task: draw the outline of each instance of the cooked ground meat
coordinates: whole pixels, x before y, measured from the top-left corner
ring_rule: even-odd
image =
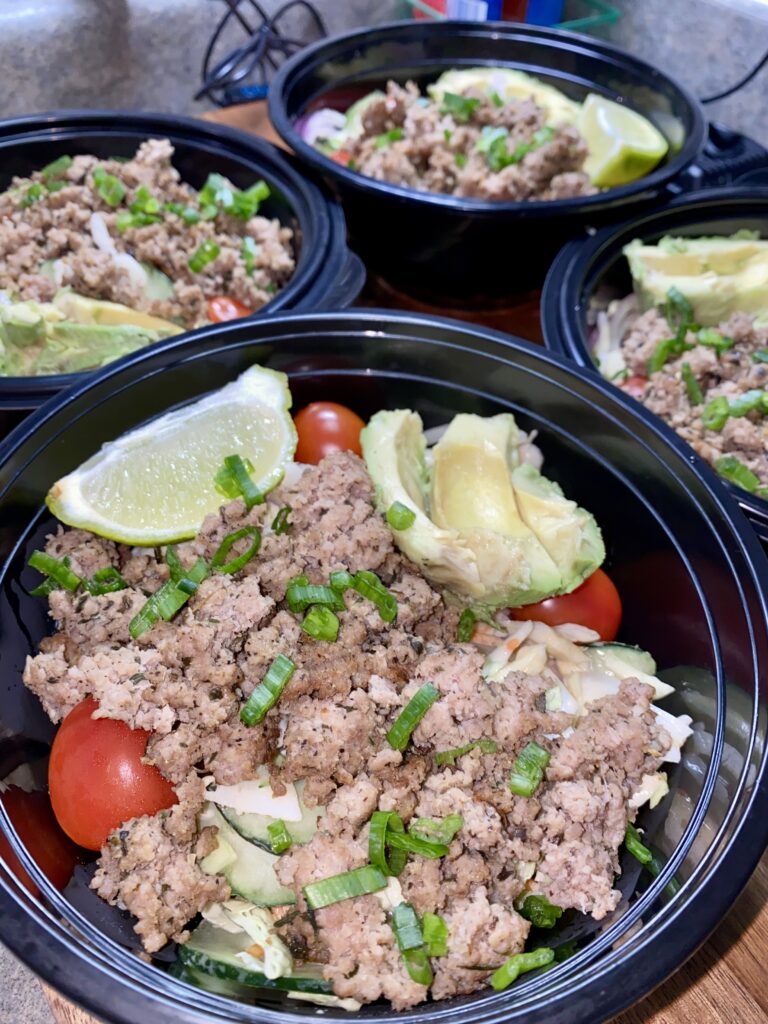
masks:
[[[84,573],[116,563],[131,586],[100,598],[53,591],[49,607],[59,629],[27,663],[24,679],[56,722],[87,695],[96,698],[101,714],[153,732],[145,756],[175,783],[180,803],[168,811],[128,821],[111,835],[100,856],[93,888],[106,899],[131,911],[146,950],[156,951],[169,939],[184,941],[188,921],[209,902],[228,898],[225,880],[201,872],[199,859],[215,846],[211,829],[200,830],[195,817],[205,801],[201,773],[225,784],[253,779],[266,764],[276,794],[292,781],[305,780],[304,801],[325,808],[311,841],[291,846],[277,861],[277,878],[295,891],[298,914],[275,914],[277,929],[295,952],[319,961],[338,996],[367,1002],[385,997],[397,1010],[414,1006],[431,993],[408,975],[381,895],[362,896],[307,913],[305,885],[367,864],[370,815],[377,810],[395,810],[408,826],[414,817],[440,819],[460,813],[464,823],[443,858],[412,857],[394,884],[419,913],[440,913],[449,928],[448,954],[433,960],[432,998],[470,993],[484,987],[492,970],[523,948],[531,925],[517,910],[529,891],[601,919],[617,907],[618,852],[643,775],[656,771],[671,742],[651,710],[652,687],[630,679],[621,683],[617,694],[591,704],[580,718],[545,708],[557,660],[550,657],[539,676],[514,670],[484,678],[484,655],[474,644],[455,642],[456,615],[393,545],[391,533],[375,507],[373,486],[360,459],[347,453],[330,456],[247,512],[242,501],[232,502],[207,519],[196,539],[177,548],[182,561],[211,556],[224,535],[250,522],[266,529],[261,553],[235,576],[210,576],[172,622],[161,622],[133,641],[127,623],[168,572],[152,553],[119,547],[74,529],[49,537],[48,548]],[[300,573],[319,585],[340,568],[374,570],[399,600],[397,619],[385,624],[372,603],[350,590],[336,644],[317,643],[283,604],[287,581]],[[291,657],[297,671],[260,725],[244,727],[238,712],[278,652]],[[531,798],[516,797],[506,784],[516,756],[532,740],[552,755],[542,784]],[[420,721],[405,752],[392,749],[385,735],[410,698],[428,680],[441,695]],[[293,527],[283,535],[270,534],[267,526],[285,503],[291,505]],[[476,747],[440,765],[434,755],[481,740],[492,741],[495,749]]]
[[[126,162],[79,154],[57,180],[65,186],[49,192],[41,170],[26,178],[14,178],[9,189],[0,194],[0,289],[20,300],[50,301],[61,286],[85,296],[117,302],[191,328],[208,322],[206,299],[227,294],[252,310],[258,310],[282,287],[293,272],[292,231],[278,222],[257,215],[244,222],[219,210],[213,218],[188,225],[180,214],[164,208],[167,202],[198,210],[198,192],[180,180],[179,172],[172,166],[173,148],[168,139],[151,139],[141,145],[135,156]],[[151,297],[109,253],[98,247],[90,230],[91,214],[99,213],[117,250],[161,271],[171,280],[173,292],[170,298]],[[142,186],[160,203],[161,221],[119,231],[116,225],[119,216],[128,212]],[[125,196],[115,207],[102,199],[92,177],[96,167],[118,178],[125,188]],[[195,274],[187,263],[203,242],[214,242],[220,249],[215,258]],[[243,256],[243,239],[253,238],[252,270]],[[29,189],[40,190],[40,197],[29,203]]]
[[[693,332],[687,332],[686,341],[692,348],[668,362],[648,379],[640,399],[649,409],[660,416],[704,458],[713,464],[723,455],[733,455],[754,473],[762,487],[768,486],[768,421],[762,411],[754,411],[742,416],[729,417],[720,429],[708,429],[702,420],[705,404],[722,396],[732,401],[752,390],[768,390],[768,364],[753,358],[753,353],[768,349],[768,327],[756,327],[751,315],[738,312],[718,326],[718,332],[735,343],[732,347],[718,354],[714,348],[701,344]],[[646,377],[648,361],[659,343],[675,334],[662,314],[653,308],[638,318],[623,341],[622,350],[627,364],[633,374]],[[682,374],[686,362],[701,389],[704,402],[692,402]]]
[[[581,168],[588,152],[584,140],[572,125],[545,125],[544,111],[531,100],[511,101],[498,105],[485,92],[469,90],[465,98],[476,102],[464,121],[430,98],[421,96],[416,85],[409,81],[404,88],[390,80],[384,97],[372,101],[362,116],[362,134],[345,147],[350,166],[363,175],[410,188],[471,198],[503,201],[542,200],[589,195],[597,191]],[[500,145],[517,158],[503,167],[494,161],[493,154],[479,150],[494,129],[502,138],[493,152],[498,155]]]

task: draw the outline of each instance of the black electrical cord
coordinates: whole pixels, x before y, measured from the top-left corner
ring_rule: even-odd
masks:
[[[731,96],[740,90],[756,77],[756,76],[768,63],[768,51],[762,57],[747,73],[743,78],[734,85],[727,89],[717,94],[701,99],[702,104],[710,104]]]

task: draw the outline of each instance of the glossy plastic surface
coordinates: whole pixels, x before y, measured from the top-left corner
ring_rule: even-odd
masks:
[[[491,297],[522,292],[541,285],[551,259],[567,239],[583,233],[587,227],[617,220],[628,203],[649,203],[697,157],[705,138],[705,121],[697,101],[680,86],[654,68],[602,41],[569,33],[512,23],[440,22],[413,21],[369,29],[326,40],[297,54],[283,66],[270,88],[270,115],[276,129],[300,158],[332,182],[344,205],[353,244],[370,268],[411,293],[447,299]],[[447,69],[479,65],[509,65],[539,77],[580,101],[591,90],[626,102],[652,120],[671,142],[671,155],[658,169],[640,181],[590,197],[546,202],[492,202],[417,191],[369,179],[330,160],[300,138],[294,125],[298,117],[322,104],[323,95],[344,92],[346,108],[355,96],[385,84],[390,78],[402,83],[412,78],[423,88]]]
[[[630,294],[632,288],[631,279],[622,248],[636,237],[653,243],[666,234],[689,236],[728,235],[743,229],[758,230],[762,237],[768,238],[768,188],[741,187],[703,191],[679,198],[661,209],[632,219],[615,228],[605,229],[588,240],[571,243],[564,248],[552,266],[542,294],[541,319],[546,346],[552,351],[564,354],[581,367],[597,374],[590,351],[587,319],[591,298],[600,286],[611,288],[617,296]],[[763,540],[768,544],[768,502],[728,483],[728,487]]]
[[[661,982],[700,944],[730,906],[758,860],[768,837],[766,767],[765,763],[768,563],[752,531],[725,489],[700,466],[674,434],[607,383],[527,343],[444,320],[380,311],[277,317],[213,328],[127,358],[41,408],[0,447],[0,544],[4,564],[0,574],[0,764],[39,763],[54,732],[36,698],[23,688],[20,677],[26,657],[50,629],[43,603],[26,594],[35,574],[24,566],[29,552],[54,525],[42,502],[49,484],[121,432],[229,381],[255,361],[289,373],[295,409],[316,398],[341,401],[365,416],[382,407],[412,406],[430,427],[463,410],[486,414],[512,409],[525,429],[537,429],[548,473],[595,513],[605,533],[609,571],[620,590],[626,615],[619,637],[652,649],[662,671],[679,689],[667,708],[693,715],[696,731],[671,779],[673,796],[640,821],[669,863],[654,883],[624,854],[620,913],[597,926],[581,921],[574,929],[593,938],[578,954],[550,972],[528,977],[503,994],[488,992],[395,1014],[378,1004],[353,1014],[265,997],[256,1007],[230,1003],[174,981],[129,951],[135,940],[125,916],[89,896],[81,880],[62,897],[41,877],[1,809],[0,823],[44,895],[30,901],[0,860],[0,939],[52,984],[105,1020],[119,1024],[195,1024],[297,1021],[316,1015],[324,1021],[391,1020],[397,1022],[579,1024],[606,1020]],[[683,886],[671,901],[661,892],[674,872]]]

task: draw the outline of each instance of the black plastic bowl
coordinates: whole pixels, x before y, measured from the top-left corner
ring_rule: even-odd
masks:
[[[654,883],[630,857],[623,855],[624,915],[602,923],[583,950],[551,971],[527,978],[506,993],[475,995],[395,1014],[379,1004],[354,1014],[271,1000],[255,1007],[231,1003],[179,983],[126,950],[123,938],[132,934],[118,914],[96,899],[74,906],[52,888],[26,851],[2,809],[0,825],[45,897],[30,900],[0,859],[0,939],[47,981],[101,1018],[119,1024],[211,1024],[215,1022],[286,1022],[321,1015],[324,1021],[390,1020],[411,1024],[498,1024],[511,1020],[537,1024],[585,1024],[609,1018],[658,984],[691,954],[723,916],[750,875],[768,839],[764,667],[768,660],[768,564],[756,537],[721,484],[666,427],[607,383],[529,344],[445,320],[379,311],[277,317],[212,328],[128,357],[39,409],[0,449],[0,507],[2,514],[0,592],[3,670],[0,703],[0,753],[23,760],[41,757],[54,731],[37,700],[20,683],[24,660],[50,628],[43,603],[26,594],[35,574],[24,567],[30,551],[54,525],[42,502],[50,483],[92,454],[101,443],[178,403],[192,401],[257,362],[289,373],[296,408],[313,399],[337,399],[365,416],[382,407],[410,406],[420,411],[428,427],[460,411],[489,414],[512,409],[525,429],[537,429],[548,473],[598,516],[607,542],[609,570],[625,602],[622,638],[649,648],[678,689],[668,708],[693,715],[697,729],[671,779],[674,798],[641,819],[651,840],[670,861]],[[683,886],[670,900],[662,892],[674,872]]]
[[[705,138],[705,121],[697,101],[683,88],[651,66],[601,41],[579,35],[512,23],[442,22],[401,22],[325,40],[295,55],[285,64],[270,87],[269,108],[274,127],[301,158],[333,183],[343,201],[352,243],[370,268],[410,292],[456,300],[504,296],[540,286],[553,256],[567,239],[583,232],[586,227],[622,217],[628,204],[652,201],[697,157]],[[625,102],[650,118],[671,142],[671,155],[659,168],[637,182],[590,197],[544,202],[493,202],[418,191],[367,178],[329,159],[301,138],[294,123],[309,110],[328,105],[345,109],[355,98],[393,79],[401,83],[411,78],[423,88],[447,69],[477,65],[514,66],[541,78],[579,101],[591,90]]]
[[[592,297],[600,286],[613,288],[617,296],[630,294],[632,288],[631,275],[621,248],[637,237],[652,243],[666,234],[679,234],[684,236],[729,235],[741,229],[758,230],[763,237],[768,238],[768,188],[728,188],[695,193],[676,199],[660,210],[635,217],[618,227],[605,229],[586,240],[568,244],[556,259],[546,280],[541,303],[541,321],[546,345],[550,350],[566,355],[580,366],[597,373],[590,349],[587,317]],[[729,488],[763,540],[768,544],[768,501],[752,495],[735,485],[728,483]]]
[[[360,292],[366,275],[360,260],[347,248],[345,219],[341,208],[322,185],[312,180],[294,158],[270,144],[241,132],[199,120],[166,115],[105,111],[66,111],[0,121],[0,191],[6,189],[14,175],[28,175],[63,154],[94,154],[100,157],[133,155],[140,143],[148,138],[168,137],[176,148],[173,162],[184,181],[199,189],[211,171],[222,173],[243,189],[262,177],[271,185],[271,197],[260,208],[267,217],[275,217],[295,231],[298,253],[295,272],[285,287],[257,313],[257,317],[284,310],[308,310],[346,307]],[[0,377],[0,435],[53,394],[83,378],[83,373],[37,377]]]

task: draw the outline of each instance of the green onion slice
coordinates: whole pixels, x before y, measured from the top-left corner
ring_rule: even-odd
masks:
[[[94,575],[91,580],[83,580],[83,584],[86,590],[93,596],[98,596],[126,589],[128,585],[118,570],[114,566],[109,566],[97,571]]]
[[[751,357],[754,362],[759,363],[768,363],[768,349],[759,349],[752,353]]]
[[[346,570],[339,570],[331,573],[329,579],[331,587],[338,591],[343,592],[353,586],[354,582],[354,576]]]
[[[768,394],[761,389],[751,389],[734,399],[729,401],[729,411],[731,416],[736,417],[745,416],[747,413],[755,411],[764,412],[768,409]]]
[[[493,91],[490,93],[490,97],[494,105],[498,107],[502,107],[504,105],[504,101],[497,91]]]
[[[180,217],[187,225],[192,225],[198,223],[201,218],[200,213],[192,207],[179,202],[165,202],[164,209],[168,212],[173,213]]]
[[[289,516],[292,510],[291,506],[287,505],[280,508],[274,518],[271,525],[271,529],[275,534],[280,535],[287,533],[293,524],[289,521]]]
[[[643,865],[647,865],[651,863],[653,855],[650,849],[643,844],[638,831],[632,824],[628,824],[625,836],[625,846],[628,852]]]
[[[696,334],[697,340],[700,344],[715,349],[717,356],[733,347],[735,343],[734,339],[723,335],[713,328],[700,328]]]
[[[284,689],[294,672],[296,667],[294,662],[283,654],[278,654],[263,679],[250,695],[240,712],[240,720],[247,726],[252,726],[261,722],[268,712],[279,699]]]
[[[267,827],[267,831],[269,838],[272,852],[279,855],[288,850],[292,844],[292,839],[283,820],[278,818],[276,821],[270,823]]]
[[[95,185],[97,193],[101,199],[111,207],[117,207],[122,201],[126,194],[126,189],[123,183],[115,176],[106,172],[102,166],[97,166],[93,171],[92,177]]]
[[[556,922],[563,915],[563,909],[557,905],[551,904],[545,896],[537,894],[531,894],[526,897],[519,911],[521,915],[532,923],[535,927],[549,929],[555,926]]]
[[[666,864],[666,859],[659,853],[652,851],[652,855],[651,860],[644,865],[647,871],[655,878],[660,874]],[[665,887],[664,891],[670,898],[675,896],[681,887],[677,878],[673,876]]]
[[[474,749],[479,748],[482,752],[487,754],[496,753],[498,749],[498,745],[495,741],[487,739],[481,739],[460,747],[436,753],[434,757],[435,763],[438,765],[454,764],[458,758],[468,753]]]
[[[211,239],[206,239],[188,260],[188,266],[191,271],[195,273],[201,272],[206,266],[217,258],[220,252],[220,245]]]
[[[264,497],[254,483],[250,475],[253,470],[252,464],[247,460],[243,460],[240,455],[235,454],[226,457],[214,478],[214,482],[218,491],[230,498],[242,497],[248,511],[256,504],[263,503]]]
[[[417,818],[411,821],[408,832],[412,835],[429,842],[443,844],[450,843],[458,832],[463,828],[464,820],[460,814],[449,814],[443,820],[425,817]]]
[[[408,743],[412,733],[431,706],[439,699],[440,694],[431,682],[425,682],[409,701],[400,713],[386,735],[386,739],[392,748],[398,750],[404,750]]]
[[[362,867],[308,884],[303,890],[306,901],[311,909],[316,910],[352,898],[373,893],[386,888],[387,879],[381,870],[371,865]]]
[[[517,954],[506,961],[501,967],[497,969],[491,977],[491,985],[497,991],[504,990],[522,974],[549,965],[555,958],[554,950],[544,947],[531,952]]]
[[[686,388],[687,395],[692,405],[698,405],[704,403],[704,396],[701,388],[688,362],[683,362],[681,368],[681,376]]]
[[[720,396],[709,401],[703,409],[701,416],[703,426],[707,429],[720,431],[723,428],[730,415],[730,405],[728,400],[725,396]]]
[[[375,811],[371,818],[369,828],[369,838],[368,847],[370,863],[381,870],[386,876],[399,876],[404,868],[407,860],[407,852],[392,848],[388,857],[386,849],[390,833],[404,833],[403,822],[399,815],[394,812]]]
[[[235,188],[220,174],[212,173],[208,177],[199,194],[199,200],[204,219],[212,219],[220,210],[245,222],[256,214],[262,201],[270,196],[269,186],[261,179],[248,189],[242,191]]]
[[[426,950],[422,948],[420,949],[412,949],[402,953],[403,960],[410,978],[415,982],[422,985],[427,986],[431,985],[433,978],[433,974]]]
[[[402,127],[396,127],[389,131],[379,135],[374,138],[374,142],[375,148],[386,148],[390,143],[401,140],[404,138],[405,133]]]
[[[405,530],[412,526],[416,519],[416,513],[406,505],[398,501],[391,504],[386,513],[386,519],[389,525],[394,529],[400,531]]]
[[[425,948],[428,956],[433,957],[438,957],[446,955],[448,951],[448,942],[449,932],[446,920],[440,915],[425,911],[421,922]]]
[[[244,236],[241,247],[241,257],[244,261],[246,272],[249,276],[253,274],[255,267],[255,263],[258,247],[253,237],[249,236]]]
[[[669,325],[674,329],[684,326],[689,327],[693,322],[693,310],[689,301],[677,287],[673,286],[666,292],[665,317]]]
[[[307,612],[301,624],[301,629],[316,640],[327,642],[335,642],[338,636],[340,624],[339,619],[329,607],[321,605],[313,605]]]
[[[402,834],[390,831],[387,835],[387,843],[393,849],[422,856],[428,859],[438,859],[447,855],[450,849],[447,844],[431,842],[421,839],[411,834]]]
[[[389,623],[395,620],[397,613],[397,600],[387,589],[377,576],[372,572],[362,569],[353,576],[352,587],[361,595],[375,604],[383,621]]]
[[[443,114],[451,114],[456,121],[467,123],[469,121],[476,108],[480,105],[480,98],[472,98],[449,92],[445,92],[443,96],[440,112]]]
[[[471,641],[477,619],[477,616],[471,608],[466,608],[462,611],[457,628],[457,642],[464,643]]]
[[[71,156],[67,155],[62,156],[43,167],[40,173],[45,181],[49,181],[61,177],[73,165],[73,160]]]
[[[290,611],[297,615],[313,605],[327,606],[333,609],[343,607],[339,594],[330,586],[307,584],[301,584],[294,582],[287,587],[285,598]]]
[[[45,190],[42,184],[36,182],[32,184],[26,189],[19,205],[23,208],[27,208],[42,198],[45,193]]]
[[[751,493],[761,493],[760,481],[756,474],[745,464],[733,455],[724,455],[715,460],[714,466],[719,475]]]
[[[82,579],[69,568],[69,560],[60,560],[40,550],[35,550],[30,557],[28,563],[31,567],[37,570],[58,586],[73,592],[81,585]],[[30,592],[35,596],[41,596],[35,592],[38,588]],[[44,592],[49,593],[51,589],[56,589],[52,586]],[[40,585],[47,587],[47,583]]]
[[[404,902],[394,907],[391,916],[391,922],[397,944],[403,956],[404,963],[411,979],[420,984],[425,985],[431,984],[433,977],[427,953],[424,947],[424,941],[420,923],[415,911],[411,904]]]
[[[535,742],[529,742],[517,757],[513,765],[508,784],[511,791],[517,795],[530,798],[536,791],[543,780],[544,770],[549,762],[550,753]]]
[[[261,543],[261,532],[256,526],[246,526],[227,535],[217,549],[211,561],[211,568],[222,573],[232,574],[239,571],[258,553]],[[246,537],[253,537],[252,542],[245,551],[230,561],[225,561],[234,544]]]
[[[658,343],[647,364],[647,369],[649,376],[661,370],[668,360],[696,347],[685,340],[686,331],[683,326],[676,337],[664,339]]]

